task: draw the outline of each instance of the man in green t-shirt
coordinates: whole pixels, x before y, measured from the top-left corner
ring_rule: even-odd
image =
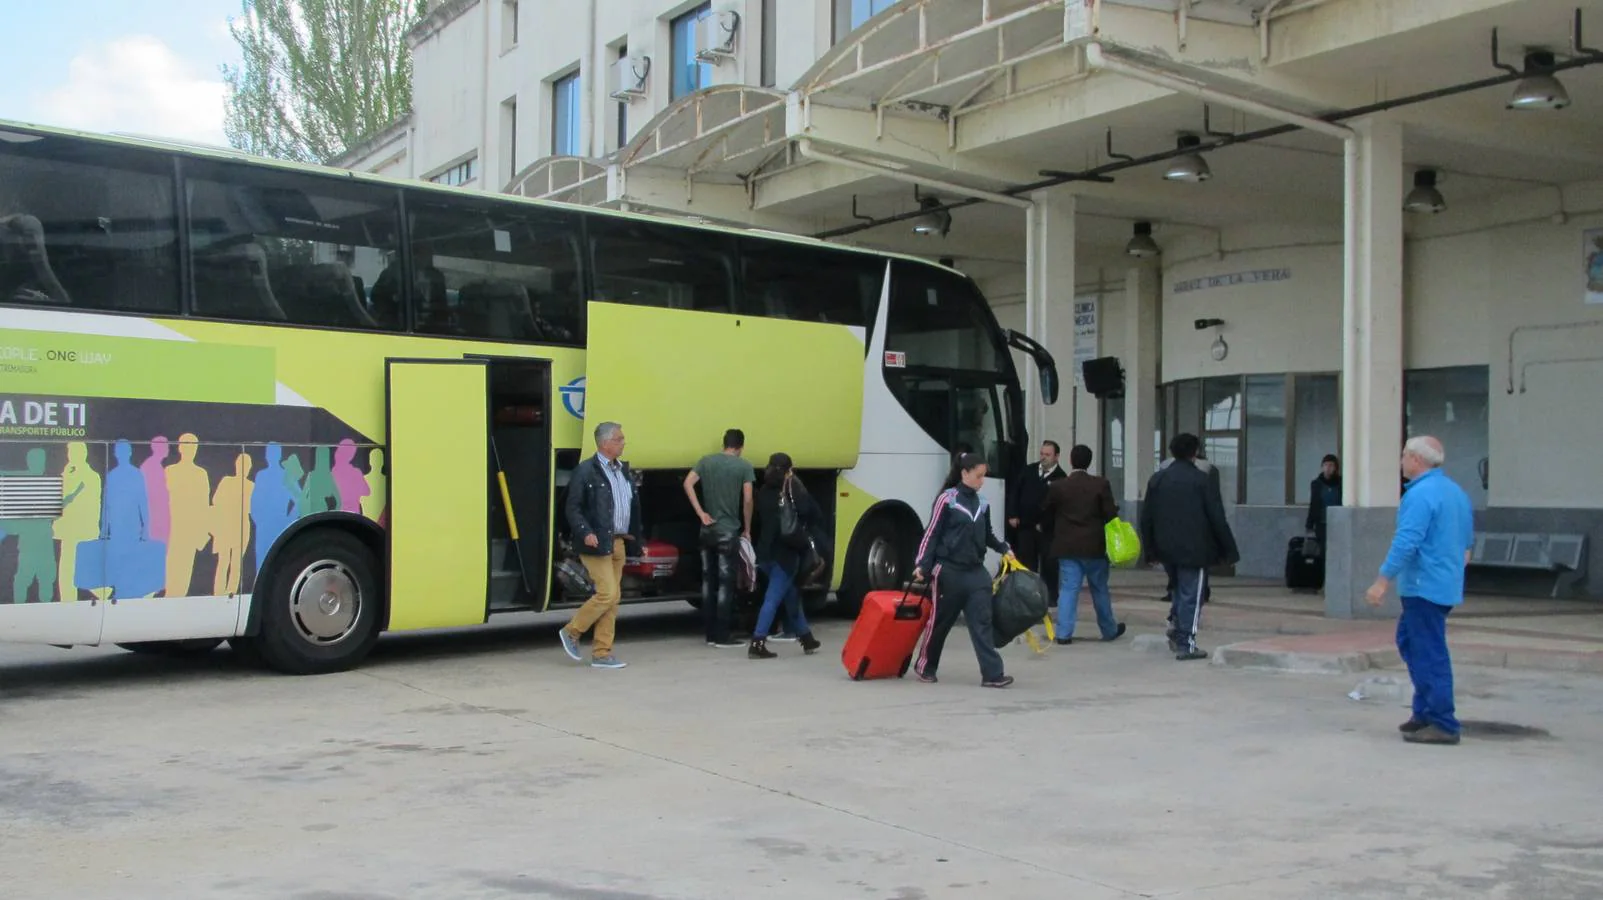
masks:
[[[736,583],[735,575],[741,537],[750,538],[755,474],[751,465],[742,458],[744,435],[740,429],[729,429],[724,436],[722,453],[705,455],[685,478],[684,489],[703,527],[701,535],[703,582],[702,611],[709,645],[720,648],[738,648],[746,645],[731,638],[730,627]],[[699,482],[703,488],[699,499],[695,487]]]

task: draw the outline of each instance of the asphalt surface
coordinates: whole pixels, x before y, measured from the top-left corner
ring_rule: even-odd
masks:
[[[1461,668],[1459,714],[1475,724],[1459,747],[1409,746],[1394,729],[1407,713],[1400,698],[1349,700],[1359,676],[1270,674],[1175,660],[1119,642],[1004,650],[1015,687],[982,689],[965,630],[953,630],[939,684],[848,681],[838,658],[847,623],[820,622],[823,651],[809,658],[788,643],[768,662],[703,645],[697,612],[675,607],[626,610],[618,638],[624,671],[595,670],[571,663],[556,644],[557,617],[523,617],[471,632],[387,637],[357,672],[300,679],[242,669],[225,649],[186,663],[113,650],[0,646],[0,898],[345,898],[551,898],[583,900],[670,898],[1263,898],[1594,898],[1603,895],[1603,677]]]

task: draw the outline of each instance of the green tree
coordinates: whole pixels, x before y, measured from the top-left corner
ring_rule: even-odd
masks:
[[[229,19],[230,31],[242,50],[242,65],[221,67],[228,90],[225,131],[231,146],[254,154],[306,162],[327,162],[408,112],[411,105],[411,61],[404,37],[426,12],[426,0],[242,0],[242,16]]]

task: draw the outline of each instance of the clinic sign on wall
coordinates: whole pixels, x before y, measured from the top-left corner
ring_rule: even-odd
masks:
[[[1083,362],[1098,357],[1098,295],[1087,295],[1076,298],[1074,302],[1073,361],[1073,375],[1075,385],[1083,389]]]

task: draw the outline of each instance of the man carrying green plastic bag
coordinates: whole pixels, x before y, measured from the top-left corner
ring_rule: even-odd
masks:
[[[1123,519],[1115,518],[1104,525],[1108,559],[1114,567],[1126,567],[1134,565],[1141,557],[1141,543],[1137,532],[1133,525]]]

